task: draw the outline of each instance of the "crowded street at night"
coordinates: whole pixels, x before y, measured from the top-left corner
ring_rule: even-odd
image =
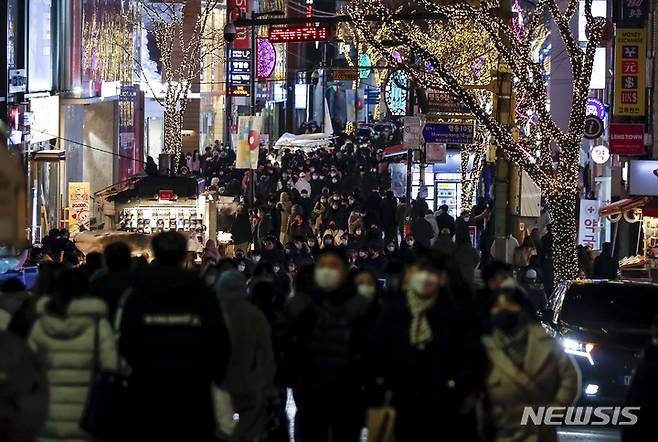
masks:
[[[658,417],[658,137],[655,60],[658,43],[656,3],[643,0],[8,0],[0,2],[0,63],[0,360],[0,442],[651,442]]]

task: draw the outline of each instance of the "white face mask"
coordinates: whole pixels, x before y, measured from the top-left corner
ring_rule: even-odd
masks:
[[[252,260],[256,263],[258,263],[260,261],[261,257],[258,255],[256,255],[252,257]]]
[[[274,266],[273,269],[274,273],[278,273],[280,269],[280,267],[278,266]]]
[[[409,240],[408,242],[407,240],[407,244],[411,247],[414,245],[414,241],[413,240]]]
[[[409,289],[418,295],[425,295],[436,289],[436,287],[438,284],[438,279],[435,274],[433,274],[427,271],[421,270],[411,275],[409,282]]]
[[[328,291],[336,289],[339,285],[341,280],[341,276],[339,271],[335,269],[326,267],[319,267],[314,270],[314,279],[316,284],[319,288],[323,290]]]
[[[395,247],[394,246],[391,246],[387,247],[387,249],[390,253],[391,252],[395,251]]]
[[[246,268],[247,267],[243,264],[241,264],[237,266],[238,271],[240,272],[244,272]]]
[[[463,218],[465,222],[469,222],[470,218],[469,217],[465,217]]]
[[[368,299],[372,300],[374,297],[376,292],[376,288],[373,286],[369,284],[361,284],[357,286],[357,290],[358,294],[367,298]]]

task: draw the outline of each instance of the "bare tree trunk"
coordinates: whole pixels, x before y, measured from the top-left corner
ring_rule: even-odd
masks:
[[[576,251],[577,233],[577,194],[575,190],[571,192],[547,192],[546,197],[551,212],[552,224],[552,258],[554,273],[554,281],[556,285],[565,280],[575,278],[578,272],[578,263]]]

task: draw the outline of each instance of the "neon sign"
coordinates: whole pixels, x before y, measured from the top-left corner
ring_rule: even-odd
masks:
[[[406,107],[408,91],[399,86],[407,84],[407,76],[402,70],[396,70],[389,75],[384,86],[384,101],[390,113],[394,116],[402,116],[406,114]]]
[[[268,38],[271,43],[296,42],[317,41],[327,41],[329,37],[329,26],[325,24],[319,24],[314,26],[298,25],[279,27],[274,27],[270,28]]]
[[[276,50],[270,41],[266,38],[257,38],[257,78],[266,78],[272,75],[276,64]]]

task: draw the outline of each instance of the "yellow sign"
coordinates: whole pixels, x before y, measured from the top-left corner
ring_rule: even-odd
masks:
[[[646,28],[628,29],[617,29],[615,45],[615,90],[613,112],[614,116],[645,116],[646,89],[645,67],[646,59]]]
[[[77,231],[83,229],[90,230],[90,186],[89,182],[70,182],[68,186],[69,216],[69,231]]]

